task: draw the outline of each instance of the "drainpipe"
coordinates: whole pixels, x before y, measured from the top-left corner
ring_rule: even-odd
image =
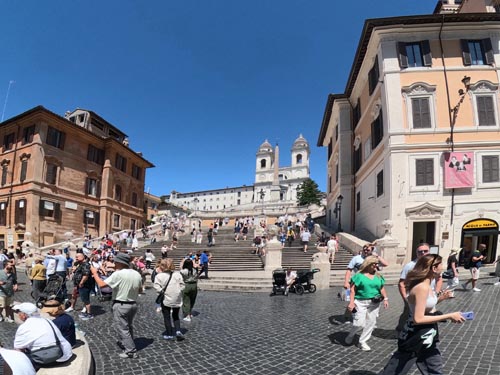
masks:
[[[442,32],[444,24],[444,14],[443,14],[440,28],[439,33],[439,41],[441,53],[441,57],[443,68],[447,98],[448,106],[448,110],[450,129],[450,134],[449,143],[451,147],[451,151],[454,152],[454,121],[452,117],[452,111],[448,80],[443,48],[442,39]],[[455,188],[451,188],[451,196],[450,219],[450,225],[453,225],[454,209]]]

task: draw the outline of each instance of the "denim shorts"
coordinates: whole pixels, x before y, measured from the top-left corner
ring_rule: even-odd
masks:
[[[89,288],[85,288],[85,287],[83,288],[79,288],[78,291],[80,297],[83,303],[86,305],[90,304],[90,292],[91,292]]]

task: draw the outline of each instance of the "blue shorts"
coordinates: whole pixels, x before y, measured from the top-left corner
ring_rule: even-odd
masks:
[[[85,305],[89,305],[90,303],[90,294],[91,290],[88,288],[82,287],[84,288],[78,288],[78,292],[80,297],[82,301]]]

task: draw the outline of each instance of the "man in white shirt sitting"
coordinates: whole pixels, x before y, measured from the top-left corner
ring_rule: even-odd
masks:
[[[71,346],[63,336],[58,328],[48,319],[41,318],[37,308],[33,303],[21,303],[12,308],[18,314],[19,318],[23,322],[17,329],[14,340],[14,348],[25,353],[29,356],[30,353],[38,349],[56,345],[55,334],[60,341],[60,345],[63,355],[59,358],[54,361],[60,364],[70,359],[73,355]],[[34,363],[35,367],[38,364]]]

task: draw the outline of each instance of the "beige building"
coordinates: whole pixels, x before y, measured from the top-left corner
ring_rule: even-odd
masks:
[[[434,14],[366,20],[345,90],[343,94],[329,95],[317,146],[328,147],[327,224],[336,229],[341,225],[344,231],[353,232],[366,239],[380,238],[386,235],[395,243],[393,254],[385,254],[400,264],[413,257],[416,245],[424,240],[445,256],[451,248],[462,247],[467,250],[476,249],[479,243],[486,243],[489,262],[496,260],[500,217],[499,191],[500,127],[499,105],[500,21],[497,2],[479,0],[455,2],[438,2]]]
[[[128,147],[128,141],[124,133],[93,112],[79,109],[62,117],[42,107],[38,106],[0,124],[0,140],[3,140],[0,159],[1,170],[0,189],[0,247],[15,246],[27,238],[28,232],[34,245],[43,246],[67,240],[67,232],[72,232],[74,238],[82,237],[86,232],[94,237],[124,229],[133,229],[141,226],[146,218],[144,207],[144,185],[146,169],[154,165]]]

